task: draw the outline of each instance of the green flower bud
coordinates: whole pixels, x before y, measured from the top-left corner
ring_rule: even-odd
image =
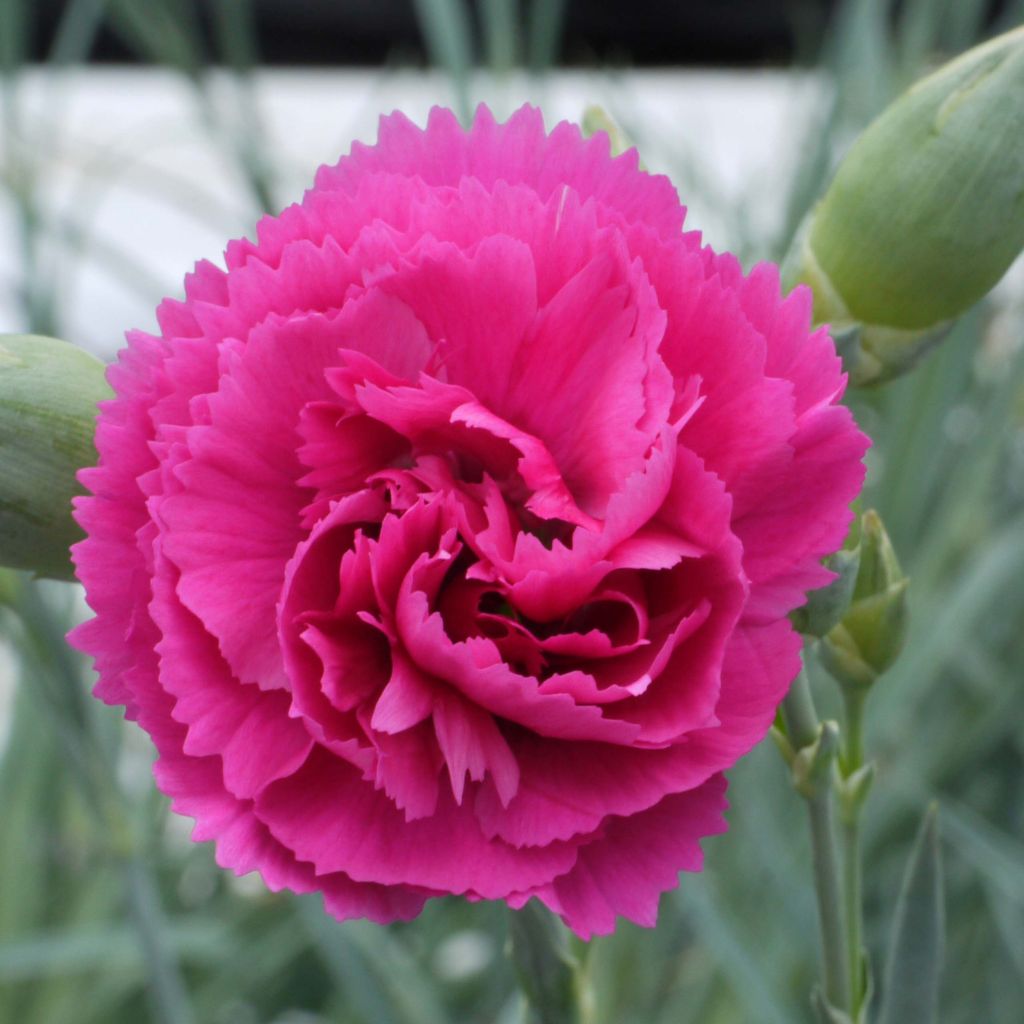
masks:
[[[97,401],[111,396],[101,362],[78,348],[54,339],[36,336],[0,335],[0,565],[33,571],[39,575],[64,579],[73,578],[68,548],[82,535],[71,516],[71,498],[81,491],[74,476],[80,467],[91,465],[97,459],[93,441]]]
[[[801,634],[821,638],[840,622],[849,607],[858,575],[860,556],[859,544],[851,548],[844,548],[825,559],[825,566],[839,575],[829,584],[808,594],[807,603],[791,613],[790,618],[794,626]]]
[[[788,283],[807,282],[814,292],[814,319],[832,324],[853,384],[876,384],[906,371],[943,336],[950,322],[990,291],[1024,246],[1024,31],[1023,27],[974,48],[914,85],[865,130],[842,162],[829,189],[805,222],[787,259],[784,276]]]
[[[888,536],[877,512],[869,511],[862,516],[860,524],[860,562],[851,602],[841,621],[821,641],[819,651],[823,665],[842,685],[865,690],[895,661],[904,643],[907,625],[907,589],[909,581],[903,574]]]

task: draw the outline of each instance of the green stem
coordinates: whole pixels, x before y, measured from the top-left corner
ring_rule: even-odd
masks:
[[[824,991],[829,1002],[838,1009],[847,1009],[850,1005],[848,938],[844,925],[839,863],[836,847],[831,785],[821,785],[807,800],[811,831],[813,867],[822,940]],[[781,707],[791,745],[796,751],[809,746],[818,738],[820,725],[805,671],[801,670]]]
[[[843,878],[851,1000],[851,1015],[855,1021],[865,995],[861,959],[863,932],[862,863],[860,834],[860,818],[863,806],[863,799],[849,801],[843,809],[842,834],[844,871]],[[865,693],[844,688],[845,734],[842,762],[843,776],[848,778],[864,766],[863,736]]]
[[[517,975],[526,1006],[525,1024],[589,1024],[593,1015],[593,1007],[582,958],[568,932],[558,919],[537,900],[531,900],[522,910],[510,911],[508,932],[509,954]]]
[[[846,687],[843,691],[844,698],[845,720],[843,759],[844,776],[849,776],[864,765],[864,745],[863,741],[865,696],[863,692],[850,690]]]
[[[829,1002],[840,1009],[850,1006],[850,990],[848,972],[847,934],[844,930],[842,900],[831,793],[826,790],[808,800],[811,827],[813,864],[823,942],[824,962],[824,989]]]
[[[851,1015],[855,1021],[860,1010],[864,995],[861,956],[862,942],[862,874],[859,819],[855,817],[842,824],[844,902],[847,933],[847,953],[849,960],[849,978]]]

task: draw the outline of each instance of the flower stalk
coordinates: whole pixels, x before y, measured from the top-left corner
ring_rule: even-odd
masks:
[[[775,737],[792,773],[794,788],[808,801],[823,949],[824,987],[812,996],[822,1024],[864,1024],[873,990],[863,943],[863,876],[860,820],[874,777],[874,764],[866,760],[864,732],[866,702],[872,686],[896,659],[904,643],[907,621],[907,582],[880,517],[870,509],[855,523],[845,548],[828,565],[837,575],[833,584],[811,595],[806,606],[793,615],[794,624],[814,647],[821,663],[838,682],[844,708],[842,737],[835,723],[818,721],[806,673],[801,670],[781,708],[785,734],[776,729]],[[838,839],[831,800],[834,793],[838,803]]]
[[[839,800],[843,859],[843,898],[847,939],[851,1017],[855,1022],[866,1005],[867,987],[863,946],[863,902],[862,889],[863,873],[861,843],[861,815],[874,774],[874,765],[864,763],[863,731],[865,692],[846,690],[844,694],[844,739],[840,762]]]
[[[822,941],[824,994],[830,1005],[844,1009],[850,1005],[848,935],[844,922],[838,853],[836,848],[831,779],[839,732],[833,722],[819,722],[806,673],[802,668],[781,707],[787,735],[794,752],[792,763],[794,786],[807,801],[811,832],[813,867]]]
[[[538,900],[532,900],[519,910],[510,912],[508,928],[508,954],[516,973],[525,1004],[524,1024],[589,1024],[592,1020],[592,1000],[587,981],[583,957],[573,949],[574,943],[566,928]]]

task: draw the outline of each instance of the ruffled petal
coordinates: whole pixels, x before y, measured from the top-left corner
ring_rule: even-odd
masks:
[[[678,885],[680,871],[700,871],[704,860],[699,840],[726,830],[723,814],[727,806],[725,777],[716,776],[697,789],[667,797],[649,810],[623,818],[612,818],[605,824],[602,836],[582,848],[573,869],[536,893],[583,940],[613,932],[619,915],[646,927],[655,927],[660,896]]]
[[[392,885],[415,885],[457,894],[470,891],[485,899],[501,898],[513,891],[538,885],[568,870],[577,858],[575,843],[551,843],[542,848],[518,848],[485,837],[469,805],[457,803],[443,788],[434,814],[409,822],[386,796],[362,780],[356,768],[320,749],[314,749],[302,770],[267,787],[255,801],[256,813],[278,840],[322,873],[341,871],[356,880]]]
[[[383,171],[420,178],[432,186],[456,186],[462,178],[473,177],[489,188],[499,181],[527,185],[544,200],[567,186],[616,210],[627,222],[642,221],[666,239],[680,232],[685,212],[668,178],[639,171],[635,149],[611,160],[607,135],[600,133],[585,141],[578,127],[563,121],[548,136],[539,110],[524,105],[505,124],[499,124],[485,106],[480,106],[469,133],[463,130],[451,110],[433,108],[426,129],[419,129],[399,111],[381,119],[377,144],[372,147],[354,143],[351,154],[333,167],[321,167],[316,177],[316,189],[354,189],[364,175]]]

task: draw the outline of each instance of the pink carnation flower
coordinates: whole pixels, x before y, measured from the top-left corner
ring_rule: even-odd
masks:
[[[701,247],[667,178],[639,172],[635,151],[612,160],[603,135],[587,141],[566,122],[547,135],[539,112],[525,107],[502,126],[482,107],[468,132],[444,109],[422,131],[398,113],[381,121],[379,142],[320,170],[303,202],[259,223],[258,240],[230,243],[224,271],[205,261],[186,279],[186,298],[159,306],[160,337],[133,331],[109,377],[117,396],[103,406],[96,434],[100,465],[81,474],[93,496],[79,500],[76,515],[89,536],[73,552],[95,616],[73,635],[99,669],[98,697],[125,707],[156,742],[156,782],[234,872],[259,871],[271,889],[320,890],[331,914],[385,921],[414,917],[429,897],[451,893],[519,905],[536,895],[583,937],[612,930],[617,915],[653,925],[660,894],[701,864],[700,838],[724,830],[724,771],[762,739],[799,665],[799,642],[786,614],[830,578],[819,562],[843,540],[867,442],[839,401],[845,381],[826,331],[811,332],[807,291],[780,298],[777,268],[763,263],[745,277],[736,259]]]

